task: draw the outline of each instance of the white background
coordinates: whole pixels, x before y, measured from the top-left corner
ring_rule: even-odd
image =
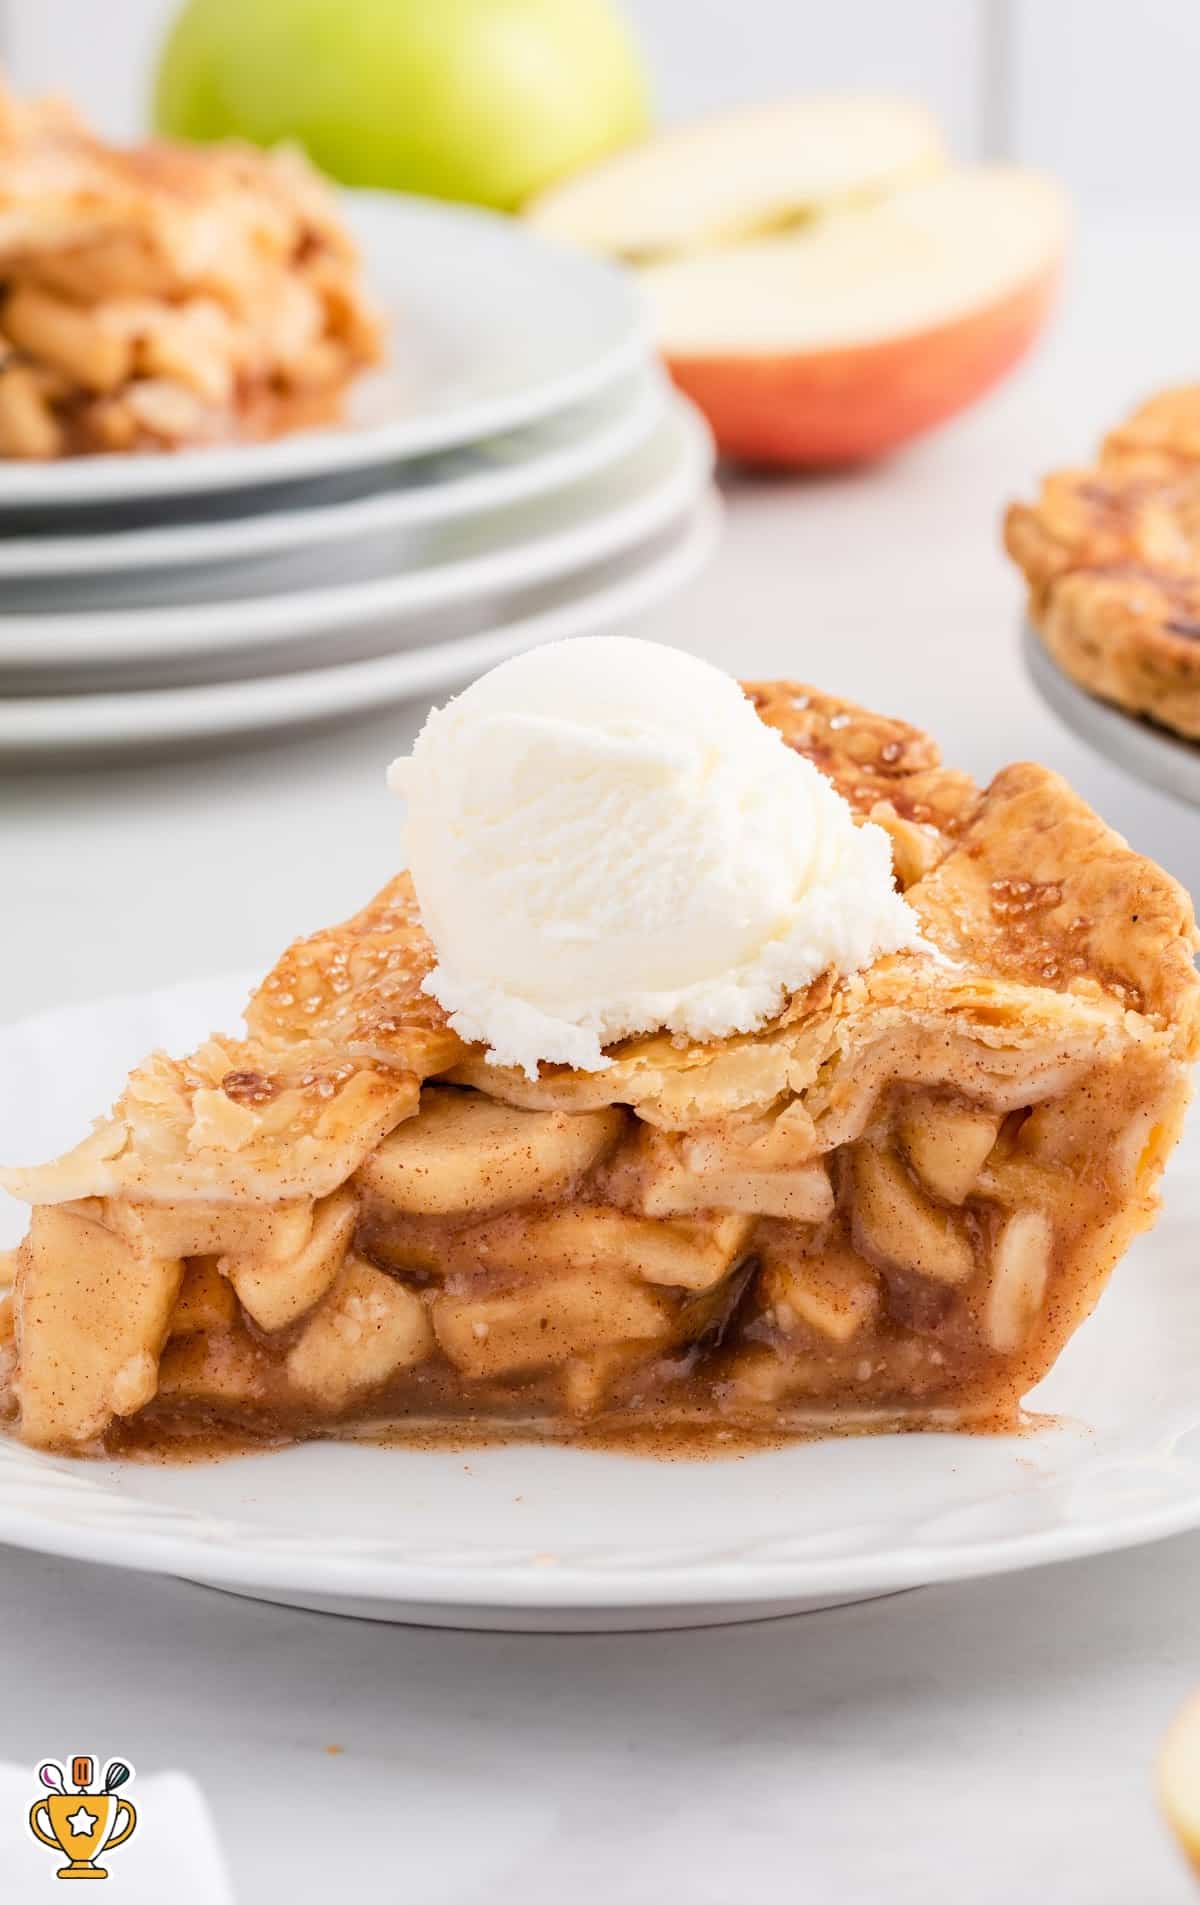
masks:
[[[209,1799],[242,1905],[611,1905],[742,1905],[1186,1905],[1196,1894],[1156,1814],[1152,1759],[1170,1715],[1200,1676],[1200,1535],[1125,1556],[894,1598],[830,1614],[709,1633],[569,1638],[469,1635],[378,1627],[258,1606],[190,1587],[0,1551],[0,1629],[7,1635],[0,1756],[28,1766],[77,1742],[127,1754],[145,1775],[180,1765]],[[1180,0],[628,0],[652,56],[664,110],[675,114],[740,98],[836,84],[907,87],[940,109],[962,153],[1014,151],[1062,170],[1085,212],[1060,321],[1034,362],[966,418],[877,469],[822,481],[728,480],[729,528],[714,569],[656,631],[745,674],[791,673],[922,723],[977,775],[1020,756],[1054,764],[1138,845],[1200,889],[1197,816],[1130,781],[1066,734],[1033,697],[1016,655],[1020,589],[997,544],[1000,506],[1053,463],[1077,457],[1138,392],[1197,371],[1195,102],[1200,6]],[[398,815],[382,790],[382,764],[407,746],[423,711],[414,706],[325,735],[229,756],[0,779],[0,975],[9,1014],[239,967],[266,967],[290,935],[351,911],[395,869]],[[165,0],[8,0],[16,81],[68,90],[110,131],[133,131]]]
[[[760,96],[835,86],[898,88],[924,98],[940,115],[962,156],[1017,156],[1053,167],[1088,205],[1197,203],[1200,183],[1190,150],[1200,52],[1200,7],[1192,0],[624,0],[624,9],[645,42],[666,117]],[[5,56],[21,88],[57,87],[69,92],[110,133],[134,133],[144,121],[148,79],[156,46],[179,0],[0,0]]]

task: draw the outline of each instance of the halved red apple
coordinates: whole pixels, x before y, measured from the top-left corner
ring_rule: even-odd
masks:
[[[1046,317],[1061,263],[1068,220],[1060,189],[1039,174],[1008,166],[943,169],[924,113],[886,102],[831,100],[683,128],[613,160],[545,196],[530,213],[540,228],[636,262],[651,304],[661,349],[676,381],[706,412],[726,455],[794,467],[838,464],[878,455],[944,420],[996,382],[1026,350]]]
[[[858,203],[942,171],[949,162],[937,123],[927,109],[911,101],[865,96],[832,96],[760,105],[681,124],[577,173],[540,195],[524,210],[547,233],[638,264],[789,227],[817,213]]]

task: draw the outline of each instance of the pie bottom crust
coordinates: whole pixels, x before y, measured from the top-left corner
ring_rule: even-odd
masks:
[[[404,877],[349,923],[293,945],[250,1002],[245,1039],[213,1039],[184,1061],[156,1055],[135,1073],[114,1112],[65,1160],[2,1178],[34,1208],[0,1315],[0,1396],[13,1432],[32,1445],[81,1451],[171,1446],[218,1429],[281,1440],[375,1428],[620,1437],[692,1429],[798,1434],[938,1426],[1004,1427],[1095,1302],[1130,1237],[1154,1220],[1159,1174],[1181,1126],[1200,1029],[1193,910],[1182,888],[1107,829],[1057,777],[1032,765],[1008,768],[982,793],[915,730],[784,682],[748,690],[764,718],[833,777],[858,812],[890,830],[897,876],[921,921],[924,943],[850,978],[822,977],[760,1032],[702,1045],[663,1035],[624,1041],[595,1074],[545,1067],[532,1082],[461,1043],[420,985],[433,960]]]

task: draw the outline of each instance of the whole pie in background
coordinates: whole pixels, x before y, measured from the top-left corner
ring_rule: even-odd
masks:
[[[1005,523],[1006,547],[1029,581],[1029,618],[1045,646],[1067,675],[1093,694],[1192,739],[1200,738],[1200,385],[1162,392],[1109,434],[1094,467],[1059,471],[1046,477],[1037,503],[1010,506]]]
[[[214,1037],[183,1061],[156,1054],[134,1073],[114,1111],[66,1158],[0,1178],[34,1209],[0,1313],[0,1392],[12,1432],[36,1446],[98,1453],[227,1427],[251,1437],[300,1438],[382,1423],[563,1436],[697,1427],[797,1433],[1014,1425],[1021,1401],[1091,1309],[1128,1241],[1155,1218],[1159,1176],[1180,1129],[1200,1040],[1194,911],[1177,882],[1127,846],[1051,771],[1008,766],[982,791],[917,730],[787,682],[748,688],[757,711],[891,837],[896,878],[919,923],[921,940],[844,978],[823,974],[758,1031],[705,1042],[662,1033],[612,1045],[605,1070],[509,1069],[460,1039],[421,984],[435,958],[404,875],[351,920],[293,945],[250,1000],[243,1037]]]
[[[129,148],[109,147],[90,133],[67,104],[54,99],[25,103],[0,89],[0,457],[51,459],[90,452],[162,450],[261,436],[332,419],[349,380],[381,355],[380,324],[361,282],[358,258],[332,193],[299,152],[224,145],[200,148],[157,142]]]

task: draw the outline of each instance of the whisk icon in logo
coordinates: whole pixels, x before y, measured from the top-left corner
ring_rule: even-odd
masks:
[[[68,1863],[56,1871],[59,1879],[107,1879],[108,1871],[96,1863],[100,1854],[128,1840],[137,1825],[136,1810],[127,1799],[115,1797],[117,1790],[133,1776],[134,1768],[119,1758],[108,1762],[103,1782],[94,1792],[95,1762],[91,1756],[79,1755],[70,1761],[70,1786],[66,1781],[61,1764],[49,1760],[37,1767],[36,1776],[47,1793],[32,1804],[28,1820],[34,1836],[42,1843],[64,1854]]]

